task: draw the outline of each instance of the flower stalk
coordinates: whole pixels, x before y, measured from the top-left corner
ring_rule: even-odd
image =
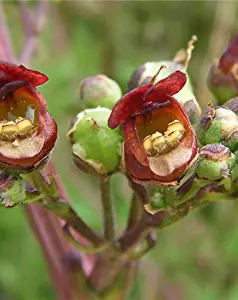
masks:
[[[115,240],[116,230],[115,210],[114,207],[111,195],[110,182],[110,178],[108,177],[103,177],[103,175],[100,179],[101,200],[102,204],[103,212],[103,230],[105,239],[112,242]]]

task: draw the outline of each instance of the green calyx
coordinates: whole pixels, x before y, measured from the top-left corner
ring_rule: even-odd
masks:
[[[113,130],[109,128],[107,124],[109,116],[111,112],[108,108],[99,108],[85,110],[78,114],[73,125],[68,134],[68,136],[72,145],[72,149],[74,156],[78,158],[80,161],[99,174],[106,174],[111,173],[117,169],[120,161],[120,148],[123,138],[119,129]]]
[[[113,80],[104,75],[101,74],[97,75],[88,77],[81,81],[79,91],[80,101],[80,105],[82,109],[95,108],[99,106],[104,107],[111,109],[117,101],[121,98],[122,94],[121,90],[118,84]]]
[[[196,169],[196,172],[199,178],[214,180],[225,178],[231,175],[231,172],[234,167],[236,163],[236,157],[228,148],[221,144],[210,144],[203,147],[200,152],[200,160]]]
[[[225,145],[231,149],[229,150],[235,151],[238,146],[237,131],[238,133],[238,118],[234,112],[227,108],[221,107],[215,109],[210,103],[205,112],[201,118],[199,126],[197,129],[197,134],[200,144],[203,145],[215,143],[221,143]]]
[[[1,174],[0,175],[0,205],[6,207],[11,207],[25,202],[26,198],[25,185],[24,181],[19,175],[13,176],[3,173]]]

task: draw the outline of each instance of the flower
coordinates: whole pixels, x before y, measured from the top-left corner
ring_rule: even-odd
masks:
[[[180,71],[176,71],[164,79],[154,84],[152,82],[146,85],[133,90],[120,99],[113,109],[108,122],[109,128],[115,128],[122,124],[124,128],[124,161],[126,169],[134,181],[141,183],[151,183],[157,185],[176,185],[196,160],[198,151],[197,143],[197,139],[187,116],[183,108],[172,96],[180,91],[186,82],[186,75]]]
[[[222,104],[226,101],[238,95],[238,35],[232,39],[227,48],[223,54],[211,67],[209,71],[208,78],[208,85],[210,89],[216,97],[220,104]]]
[[[128,92],[138,87],[145,85],[149,83],[153,77],[155,73],[162,65],[167,66],[159,74],[156,78],[155,82],[165,78],[177,70],[181,71],[185,73],[187,78],[186,83],[180,91],[176,94],[174,94],[174,98],[182,105],[186,112],[190,120],[190,122],[195,123],[201,114],[201,110],[195,96],[193,92],[193,88],[191,83],[187,72],[185,72],[183,65],[174,61],[163,61],[159,62],[147,62],[136,69],[129,80],[128,85]]]
[[[0,168],[10,172],[22,173],[31,171],[46,161],[55,143],[57,136],[57,126],[54,120],[47,111],[47,107],[46,102],[42,95],[37,91],[36,86],[43,84],[48,80],[47,76],[37,71],[30,70],[21,65],[19,66],[5,62],[0,61]]]

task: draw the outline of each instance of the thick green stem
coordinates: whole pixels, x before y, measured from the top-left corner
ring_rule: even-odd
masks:
[[[100,179],[101,199],[103,210],[103,224],[104,236],[106,240],[110,241],[114,241],[115,239],[115,230],[116,232],[115,225],[115,215],[113,203],[111,195],[110,184],[110,179],[107,177],[103,177],[101,178]]]

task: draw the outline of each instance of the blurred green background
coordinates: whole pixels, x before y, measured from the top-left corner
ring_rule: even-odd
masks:
[[[118,81],[125,92],[130,75],[136,67],[145,62],[171,59],[180,48],[185,47],[192,34],[197,34],[198,40],[189,69],[198,100],[203,107],[212,97],[206,87],[206,76],[209,65],[222,51],[230,37],[238,30],[238,18],[237,1],[78,1],[55,1],[49,1],[45,27],[39,39],[38,51],[30,65],[48,75],[51,80],[39,89],[47,99],[51,114],[56,118],[59,128],[59,136],[53,159],[75,207],[79,213],[90,225],[99,230],[101,221],[99,196],[96,179],[83,174],[74,167],[69,146],[65,137],[70,121],[75,115],[78,109],[78,87],[80,80],[89,75],[103,73]],[[236,203],[221,203],[193,213],[185,219],[160,233],[157,247],[142,260],[139,275],[132,288],[128,299],[195,300],[217,300],[221,299],[238,300],[238,209]],[[51,300],[55,297],[39,247],[26,222],[21,208],[8,209],[0,209],[0,300]],[[124,179],[117,175],[113,177],[114,187],[113,193],[117,209],[118,233],[123,229],[129,205],[130,192]],[[17,2],[5,0],[3,4],[7,20],[10,28],[15,49],[19,51],[23,41],[23,34]],[[36,2],[27,2],[33,8]]]

